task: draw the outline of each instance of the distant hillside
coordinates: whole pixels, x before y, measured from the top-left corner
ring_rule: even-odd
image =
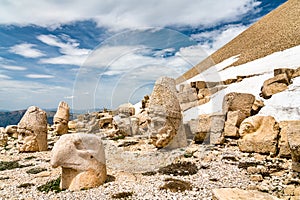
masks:
[[[25,114],[26,110],[19,110],[17,111],[10,111],[0,112],[0,127],[6,127],[8,125],[17,125],[21,119],[24,114]],[[53,116],[55,115],[56,111],[46,111],[47,115],[47,120],[49,124],[53,124]]]
[[[177,83],[180,83],[193,77],[214,65],[220,63],[226,59],[236,55],[240,55],[239,58],[232,66],[236,66],[261,58],[276,52],[300,45],[300,19],[299,15],[300,11],[300,0],[289,0],[270,13],[265,16],[220,49],[181,76],[176,79]]]

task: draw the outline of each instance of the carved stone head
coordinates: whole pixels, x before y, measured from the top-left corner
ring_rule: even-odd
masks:
[[[97,187],[105,182],[107,174],[106,171],[106,165],[104,148],[100,137],[90,134],[77,133],[75,134],[66,134],[60,137],[60,138],[55,144],[52,151],[51,164],[54,168],[60,166],[62,167],[61,189],[78,190],[95,187]]]
[[[67,103],[62,101],[63,102],[60,102],[56,113],[53,120],[55,132],[59,135],[65,134],[68,133],[68,124],[70,115],[69,112],[70,109]]]
[[[47,142],[47,119],[46,112],[35,106],[30,106],[32,107],[29,107],[24,115],[18,124],[17,133],[18,131],[18,144],[19,152],[27,152],[44,151],[48,149]]]

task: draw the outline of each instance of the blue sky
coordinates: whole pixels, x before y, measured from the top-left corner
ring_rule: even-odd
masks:
[[[221,0],[196,0],[189,4],[185,1],[180,0],[146,1],[131,0],[119,1],[114,0],[108,1],[87,0],[83,2],[78,0],[44,1],[29,0],[25,1],[11,0],[0,0],[0,110],[13,110],[24,109],[29,106],[34,105],[44,108],[55,108],[61,100],[68,102],[74,109],[113,108],[122,103],[128,102],[135,103],[146,94],[150,94],[155,80],[162,75],[177,77],[207,56],[225,44],[260,18],[286,1],[284,0],[233,0],[229,1]]]

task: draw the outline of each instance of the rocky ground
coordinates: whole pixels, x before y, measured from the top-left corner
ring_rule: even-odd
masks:
[[[151,165],[148,169],[144,167],[144,171],[134,169],[134,162],[133,158],[140,158],[144,153],[141,143],[151,148],[146,139],[140,138],[126,137],[125,140],[103,140],[106,148],[107,164],[108,172],[109,176],[105,184],[97,188],[75,192],[67,191],[57,191],[54,186],[59,184],[60,168],[53,169],[50,165],[51,151],[50,151],[58,137],[49,135],[49,151],[30,153],[18,153],[15,139],[10,138],[8,144],[5,148],[1,148],[0,161],[0,199],[117,199],[121,198],[134,199],[212,199],[212,190],[219,188],[239,188],[247,190],[256,190],[271,194],[282,199],[298,199],[293,195],[300,195],[300,187],[298,187],[300,182],[299,175],[291,171],[291,160],[280,158],[273,158],[268,155],[263,155],[255,153],[244,153],[240,152],[236,144],[236,140],[232,140],[228,139],[224,145],[216,146],[191,143],[186,149],[180,149],[173,162],[166,163],[168,167],[162,167],[162,165]],[[115,151],[117,147],[117,151],[126,151],[135,155],[135,157],[128,156],[128,160],[123,156],[124,163],[119,164],[125,166],[122,170],[113,161],[116,157]],[[147,153],[152,155],[144,158],[144,162],[155,162],[155,158],[161,154],[160,150],[153,149]],[[48,187],[40,187],[48,183]],[[137,168],[139,168],[140,163],[137,163]],[[164,152],[165,156],[169,152]]]

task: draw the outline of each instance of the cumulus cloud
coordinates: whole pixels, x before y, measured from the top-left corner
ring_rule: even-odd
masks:
[[[87,57],[91,50],[82,48],[79,48],[80,43],[76,41],[77,40],[70,38],[67,34],[63,34],[58,37],[54,35],[41,35],[37,36],[37,39],[46,44],[50,46],[58,47],[59,48],[59,52],[64,55],[62,55],[57,57],[49,58],[44,58],[40,60],[41,63],[54,64],[64,64],[77,65],[81,65],[82,63]]]
[[[27,78],[38,79],[45,79],[54,78],[54,76],[53,75],[41,74],[27,74],[26,76]]]
[[[242,25],[229,25],[220,29],[207,32],[204,32],[197,34],[192,35],[191,37],[196,40],[200,42],[200,48],[201,48],[209,54],[211,54],[223,46],[249,27]]]
[[[104,1],[92,0],[84,3],[80,0],[68,1],[40,1],[30,0],[23,2],[16,0],[1,2],[0,13],[0,24],[18,24],[23,25],[34,24],[46,27],[58,27],[62,24],[69,23],[75,21],[92,19],[97,22],[99,26],[105,26],[115,29],[136,27],[145,26],[157,26],[184,25],[196,26],[200,25],[209,26],[217,23],[221,21],[231,21],[248,12],[260,4],[258,0],[231,0],[229,4],[226,0],[197,0],[189,3],[181,0],[169,0],[159,1],[161,0],[145,1],[142,3],[138,0],[116,1],[118,0]],[[50,16],[47,11],[53,11]]]
[[[21,66],[7,65],[2,65],[1,67],[4,69],[8,70],[17,71],[23,71],[27,69],[26,67]]]
[[[27,43],[23,43],[21,44],[15,45],[11,47],[10,48],[9,52],[14,53],[20,55],[24,57],[31,58],[36,58],[40,57],[45,56],[45,54],[39,50],[34,48],[32,48],[36,46],[37,45]]]

